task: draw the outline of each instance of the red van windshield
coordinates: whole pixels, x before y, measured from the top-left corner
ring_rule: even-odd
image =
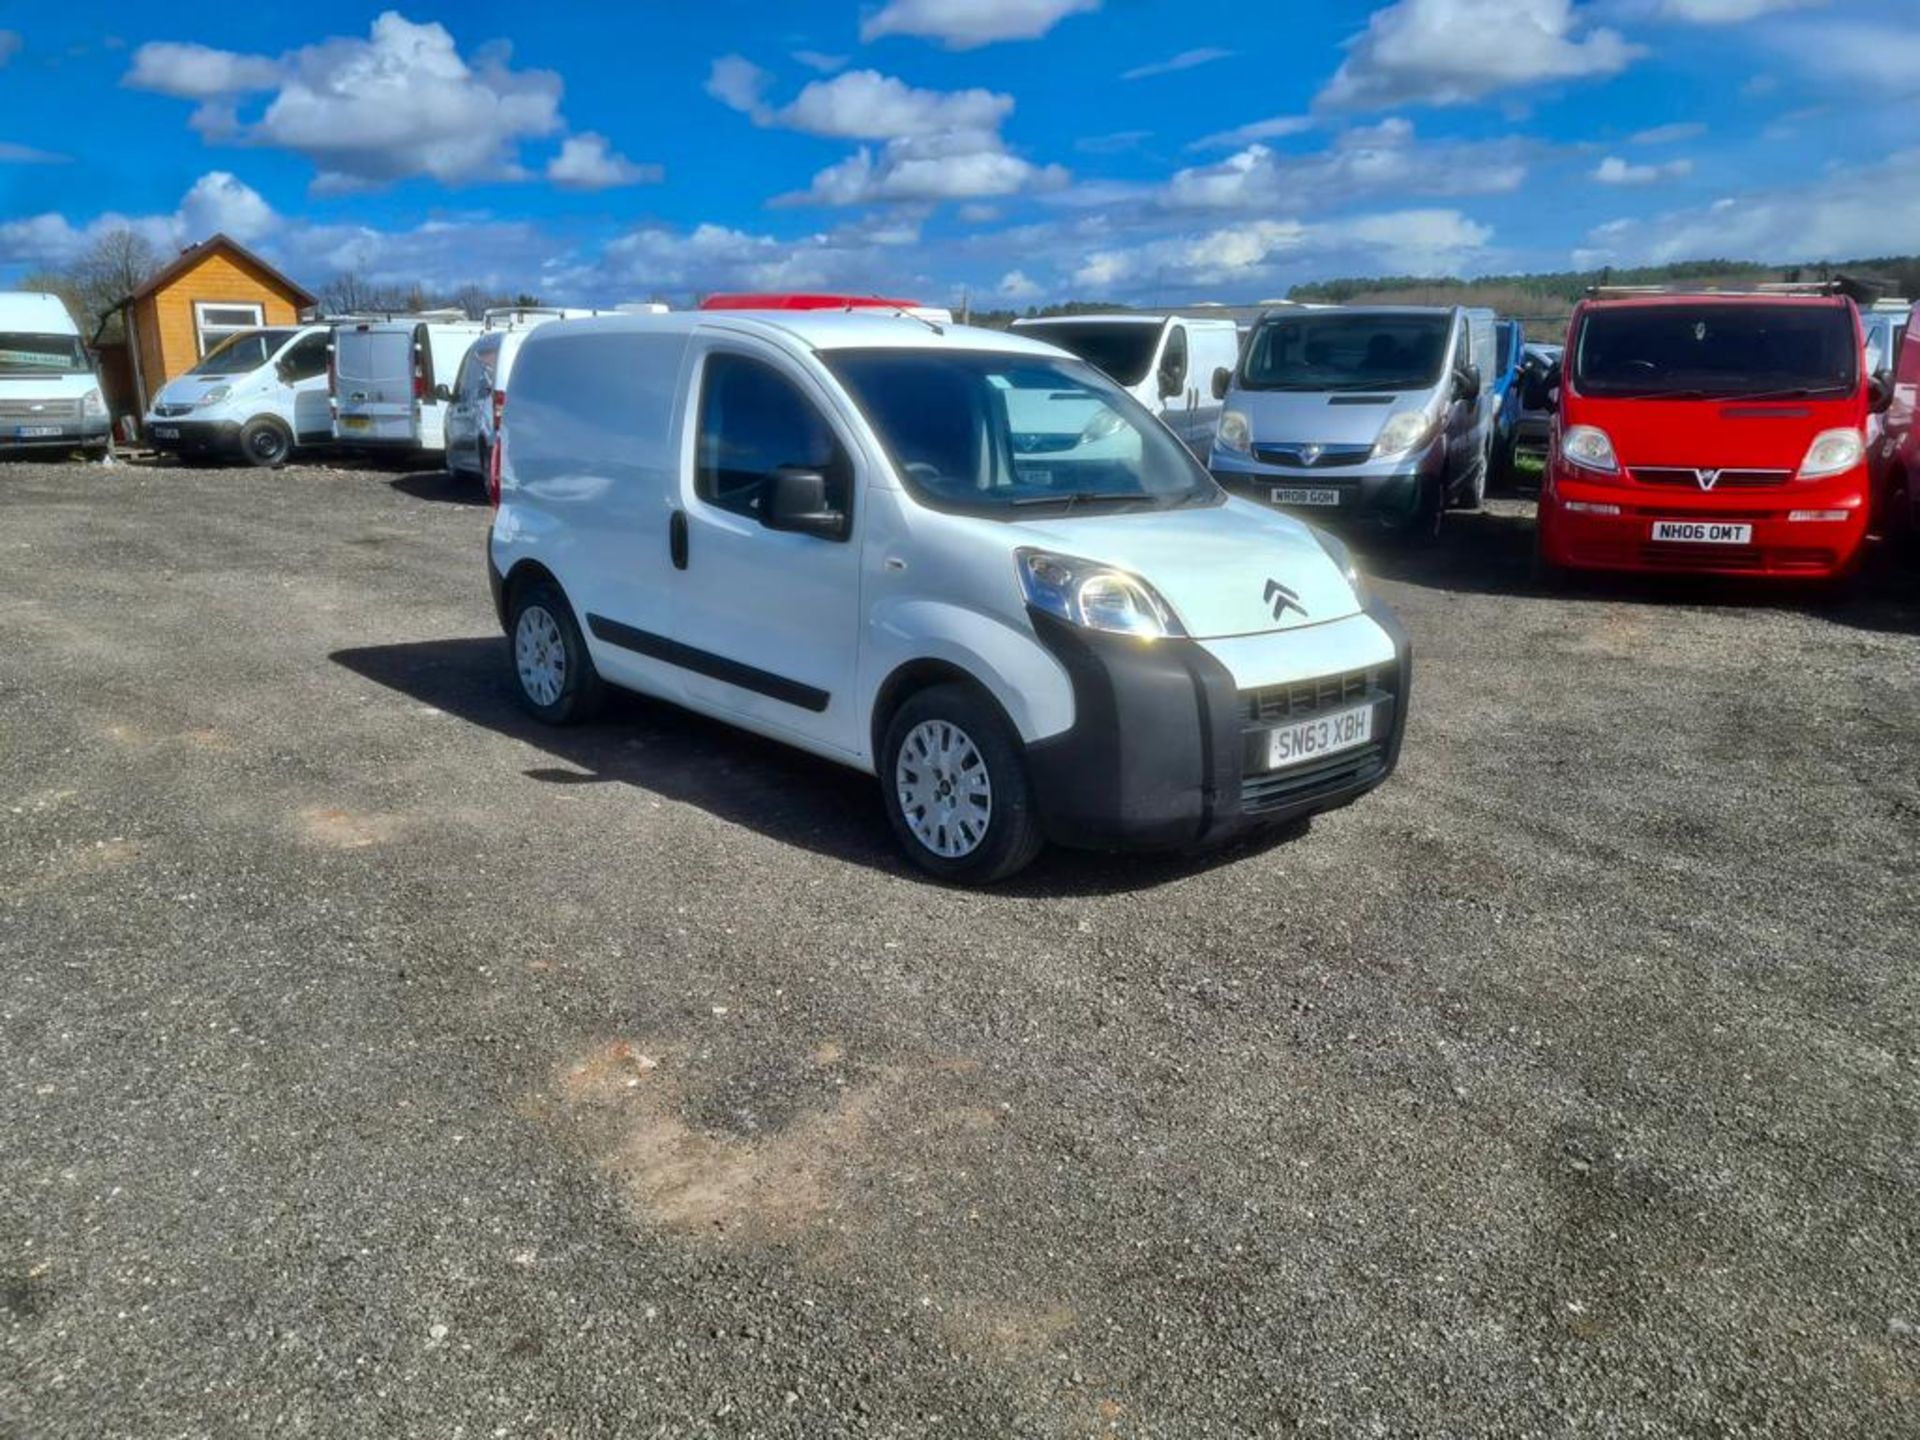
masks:
[[[1858,384],[1861,345],[1850,310],[1841,306],[1815,305],[1702,303],[1606,307],[1589,311],[1581,324],[1571,370],[1571,384],[1578,393],[1598,397],[1675,399],[1776,396],[1786,398],[1851,392]]]

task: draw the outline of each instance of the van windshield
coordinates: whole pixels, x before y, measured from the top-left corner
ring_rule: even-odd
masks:
[[[948,353],[892,350],[828,352],[822,357],[866,416],[907,488],[932,507],[1011,520],[1035,511],[1084,507],[1157,509],[1219,503],[1225,496],[1187,448],[1135,400],[1088,364],[1039,356],[980,352]]]
[[[1256,327],[1243,360],[1240,384],[1250,390],[1336,391],[1340,390],[1405,391],[1432,388],[1439,380],[1453,319],[1446,314],[1373,314],[1329,312],[1318,314],[1266,318]]]
[[[1146,377],[1163,326],[1157,321],[1125,322],[1103,322],[1060,320],[1019,326],[1019,333],[1062,348],[1082,358],[1125,386],[1139,384]]]
[[[80,374],[91,373],[87,355],[80,339],[72,335],[24,332],[0,332],[0,375],[18,376],[23,375]]]
[[[196,375],[231,375],[247,373],[264,365],[296,333],[289,329],[261,329],[241,332],[228,337],[186,373]]]
[[[1627,306],[1591,310],[1580,325],[1570,382],[1577,392],[1595,397],[1680,399],[1771,396],[1785,398],[1850,392],[1857,386],[1861,347],[1849,309],[1833,305],[1704,303]]]

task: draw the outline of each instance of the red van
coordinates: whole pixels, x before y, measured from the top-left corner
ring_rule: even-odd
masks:
[[[1864,450],[1865,422],[1892,397],[1888,377],[1867,374],[1861,318],[1852,298],[1836,286],[1782,287],[1755,293],[1595,290],[1575,308],[1561,366],[1534,383],[1559,391],[1539,509],[1537,552],[1542,569],[1697,572],[1818,579],[1846,574],[1856,562],[1868,527],[1871,491]]]

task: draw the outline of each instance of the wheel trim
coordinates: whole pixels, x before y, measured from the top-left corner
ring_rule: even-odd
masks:
[[[973,853],[985,840],[993,819],[993,789],[985,759],[974,739],[951,721],[935,719],[918,723],[903,740],[896,759],[894,781],[899,807],[909,832],[928,852],[955,861]]]
[[[279,432],[269,426],[262,426],[254,432],[250,439],[250,447],[253,458],[263,461],[269,461],[279,458],[284,452],[286,447]]]
[[[567,664],[564,640],[556,620],[542,605],[528,605],[521,613],[515,628],[515,655],[517,672],[524,691],[535,704],[544,707],[553,705],[561,696],[566,682]]]

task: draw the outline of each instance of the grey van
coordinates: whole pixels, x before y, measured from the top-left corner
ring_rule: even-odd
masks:
[[[1363,519],[1409,535],[1433,534],[1447,507],[1477,508],[1484,498],[1496,425],[1494,399],[1484,381],[1496,365],[1497,338],[1494,313],[1481,308],[1337,307],[1266,314],[1255,326],[1236,367],[1215,372],[1215,391],[1225,402],[1208,461],[1216,480],[1234,493],[1321,519]]]

